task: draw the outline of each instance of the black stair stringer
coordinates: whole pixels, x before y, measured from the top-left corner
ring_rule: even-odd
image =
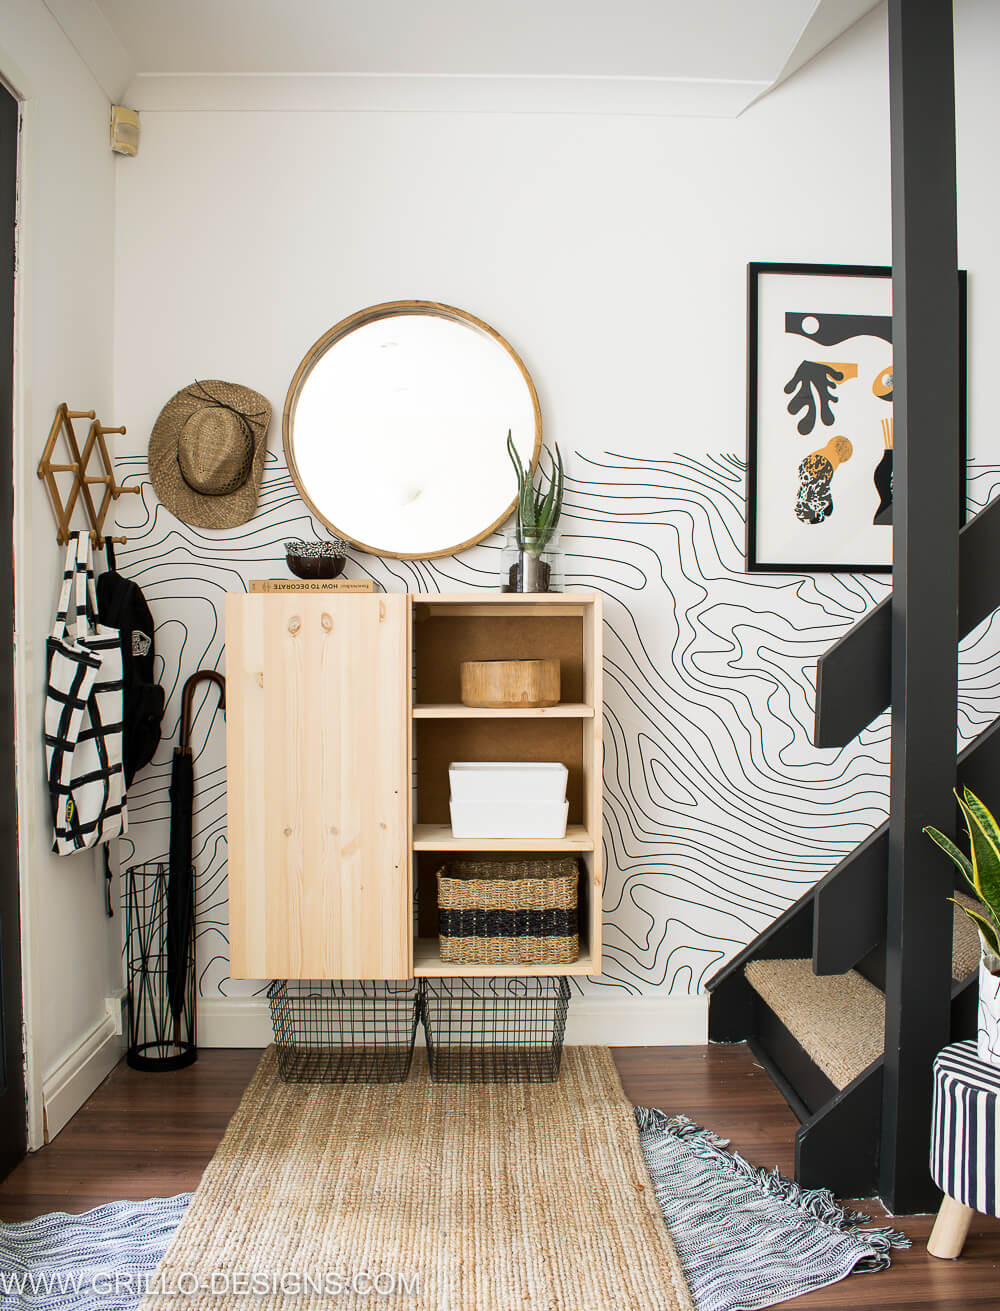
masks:
[[[849,970],[884,941],[886,921],[886,902],[888,859],[888,822],[885,822],[849,854],[815,886],[813,904],[813,971],[819,975],[839,974]]]
[[[817,673],[814,745],[825,748],[844,747],[889,705],[891,697],[891,642],[890,619],[891,597],[887,597],[857,623],[819,659]],[[1000,576],[995,565],[1000,556],[1000,499],[987,505],[960,530],[959,541],[959,635],[963,638],[1000,605]]]
[[[709,980],[705,988],[710,995],[709,1010],[709,1040],[719,1042],[741,1042],[755,1032],[755,993],[744,977],[744,967],[749,961],[762,957],[770,959],[798,959],[808,957],[811,952],[813,887],[811,888]]]
[[[874,1196],[878,1190],[878,1157],[882,1100],[883,1063],[881,1057],[801,1125],[796,1137],[795,1160],[795,1179],[804,1188],[829,1187],[836,1197],[859,1198]]]
[[[850,853],[815,886],[813,899],[814,919],[812,941],[813,970],[819,975],[841,973],[855,967],[884,943],[886,919],[886,897],[888,862],[888,825],[887,821]],[[1000,722],[1000,718],[963,749],[956,762],[959,787],[969,786],[978,795],[994,793],[1000,785]],[[883,986],[885,978],[875,978],[876,985]]]

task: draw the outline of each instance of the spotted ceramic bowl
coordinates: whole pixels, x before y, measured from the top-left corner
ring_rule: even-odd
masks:
[[[297,577],[307,580],[334,579],[342,573],[347,561],[346,551],[348,544],[344,539],[336,538],[329,541],[310,541],[298,540],[285,542],[286,560],[289,570]]]

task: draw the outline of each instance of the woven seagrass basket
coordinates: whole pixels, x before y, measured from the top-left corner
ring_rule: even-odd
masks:
[[[578,864],[574,858],[557,859],[454,861],[437,871],[440,951],[442,961],[457,964],[568,964],[577,960],[579,952],[578,921]]]

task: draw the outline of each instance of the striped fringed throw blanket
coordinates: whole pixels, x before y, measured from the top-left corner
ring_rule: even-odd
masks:
[[[838,1281],[853,1272],[884,1270],[890,1263],[890,1248],[911,1245],[905,1235],[890,1228],[859,1228],[871,1218],[839,1206],[828,1189],[807,1190],[778,1174],[754,1167],[738,1154],[727,1151],[728,1142],[681,1115],[669,1117],[662,1111],[636,1107],[635,1113],[642,1149],[658,1201],[671,1234],[698,1311],[755,1311]]]
[[[82,1214],[52,1213],[25,1222],[0,1223],[0,1309],[7,1311],[131,1311],[139,1304],[190,1202],[191,1193],[174,1197],[109,1203]]]

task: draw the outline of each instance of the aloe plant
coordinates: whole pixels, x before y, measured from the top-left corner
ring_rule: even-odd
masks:
[[[971,853],[968,857],[944,833],[929,825],[922,830],[945,852],[962,873],[983,906],[985,915],[955,902],[975,924],[986,952],[1000,959],[1000,828],[991,811],[966,787],[963,795],[955,794],[966,820]]]
[[[562,510],[564,483],[563,467],[558,445],[555,445],[555,457],[543,446],[543,451],[549,457],[550,469],[546,476],[539,459],[540,486],[535,489],[532,468],[524,466],[514,443],[510,428],[507,437],[507,449],[517,477],[517,541],[519,549],[538,559],[555,533]],[[549,486],[544,485],[547,475]]]

